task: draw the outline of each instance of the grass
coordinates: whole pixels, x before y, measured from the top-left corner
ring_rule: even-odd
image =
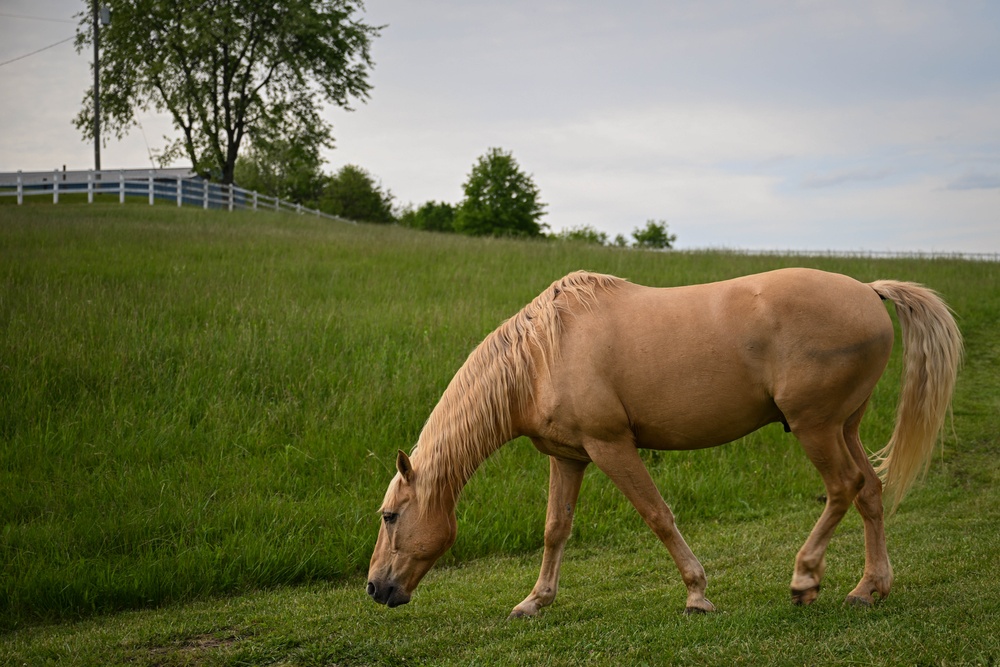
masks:
[[[0,207],[0,624],[0,661],[165,664],[374,664],[403,658],[425,663],[552,662],[745,662],[765,654],[777,662],[960,663],[996,664],[1000,590],[990,575],[999,555],[998,475],[1000,265],[949,260],[748,257],[730,253],[650,253],[566,244],[484,240],[284,216],[136,206]],[[793,439],[773,425],[736,444],[701,452],[647,454],[647,463],[710,575],[709,596],[723,612],[704,621],[678,617],[684,591],[666,554],[620,494],[597,472],[586,479],[559,601],[543,618],[515,626],[501,620],[535,580],[544,516],[547,464],[525,441],[514,442],[488,461],[468,486],[459,507],[460,539],[406,608],[390,612],[365,601],[361,580],[375,538],[378,508],[397,448],[408,449],[449,379],[478,340],[552,281],[572,269],[588,268],[659,286],[703,282],[789,265],[815,266],[869,280],[886,277],[923,282],[942,292],[958,314],[969,351],[955,403],[954,433],[926,483],[912,493],[888,528],[898,583],[889,602],[869,612],[842,609],[839,602],[861,574],[860,523],[854,513],[835,539],[821,602],[807,611],[786,605],[792,557],[820,511],[821,482]],[[871,447],[881,446],[891,429],[898,382],[898,357],[879,386],[861,434]],[[483,638],[456,647],[455,637]]]
[[[1000,549],[996,529],[1000,496],[995,466],[991,486],[979,497],[963,494],[944,511],[903,511],[890,522],[890,545],[899,577],[893,594],[883,605],[867,610],[843,606],[840,601],[853,586],[861,565],[860,521],[852,514],[830,549],[828,576],[820,600],[808,609],[790,606],[787,589],[791,560],[818,507],[805,507],[757,522],[692,525],[687,535],[709,572],[711,597],[720,610],[711,616],[685,617],[682,613],[684,589],[662,548],[648,531],[635,533],[630,547],[572,545],[567,557],[559,600],[538,618],[508,623],[504,615],[532,586],[539,556],[495,556],[431,571],[411,605],[392,611],[367,601],[361,576],[345,583],[313,584],[84,620],[76,623],[27,628],[8,636],[0,652],[12,664],[246,665],[551,664],[736,664],[995,665],[1000,657],[1000,584],[981,558]],[[930,493],[948,492],[932,480]]]

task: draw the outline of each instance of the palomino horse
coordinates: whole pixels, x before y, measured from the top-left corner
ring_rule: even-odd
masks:
[[[793,602],[809,605],[817,596],[824,571],[824,553],[835,528],[853,501],[864,521],[865,564],[862,578],[846,600],[866,606],[888,596],[893,578],[885,543],[882,481],[895,507],[919,473],[927,467],[949,406],[962,353],[961,335],[946,305],[934,292],[913,283],[882,280],[865,285],[846,276],[805,269],[786,269],[710,284],[661,289],[639,286],[611,276],[579,272],[563,277],[488,336],[469,356],[432,412],[410,457],[401,451],[381,508],[382,522],[369,569],[367,591],[375,601],[393,607],[407,603],[422,577],[456,539],[455,509],[459,493],[481,462],[514,436],[527,435],[538,450],[550,457],[550,483],[541,571],[533,591],[512,610],[511,616],[533,616],[556,597],[561,561],[585,467],[593,461],[627,497],[672,555],[687,588],[686,611],[711,611],[703,568],[676,528],[674,518],[640,459],[638,448],[673,450],[705,448],[733,441],[769,423],[780,422],[796,436],[823,479],[828,494],[824,511],[797,555],[791,585]],[[874,469],[859,438],[859,425],[875,385],[885,369],[894,340],[893,324],[881,300],[893,301],[903,334],[904,370],[896,427],[887,446],[873,456],[880,464]]]

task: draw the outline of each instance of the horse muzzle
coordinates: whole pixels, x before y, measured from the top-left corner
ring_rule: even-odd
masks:
[[[390,608],[392,608],[406,604],[410,601],[411,595],[393,582],[378,582],[371,580],[367,582],[366,590],[369,596],[377,603],[386,605]]]

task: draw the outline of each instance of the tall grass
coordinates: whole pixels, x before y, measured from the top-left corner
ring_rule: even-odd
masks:
[[[670,285],[704,282],[788,265],[805,265],[847,273],[865,281],[886,277],[922,281],[941,291],[961,315],[969,342],[1000,356],[992,328],[997,312],[998,266],[954,261],[752,257],[723,253],[653,253],[555,243],[471,239],[388,227],[350,226],[294,216],[94,205],[0,209],[0,628],[246,589],[345,576],[365,568],[375,537],[378,508],[397,448],[409,449],[447,382],[480,339],[557,277],[579,268],[613,273],[645,284]],[[648,453],[646,462],[682,521],[745,521],[815,500],[822,483],[792,438],[773,425],[731,446],[696,453]],[[548,464],[525,440],[501,449],[470,482],[459,508],[460,534],[449,560],[533,549],[541,545]],[[575,527],[578,539],[595,544],[628,542],[644,526],[627,503],[600,474],[589,474]],[[874,448],[883,445],[891,429],[899,379],[895,359],[877,394],[861,435]],[[996,395],[960,402],[955,415],[970,418],[975,433],[988,431],[981,416],[996,408]]]

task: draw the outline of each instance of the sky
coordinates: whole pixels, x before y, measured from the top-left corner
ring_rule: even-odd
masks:
[[[477,158],[493,147],[505,148],[534,180],[547,207],[543,220],[554,231],[583,226],[626,236],[649,220],[666,221],[680,248],[732,248],[770,250],[1000,252],[1000,3],[993,0],[682,1],[510,0],[368,0],[364,20],[384,27],[372,47],[371,99],[349,111],[327,108],[337,145],[325,154],[328,172],[353,163],[374,174],[400,205],[462,200],[464,182]],[[0,67],[0,171],[92,168],[94,152],[71,123],[90,84],[90,53],[77,54],[71,41]],[[85,7],[81,0],[0,0],[0,64],[75,34],[74,15]],[[174,132],[169,118],[149,112],[130,135],[101,149],[104,168],[142,168]]]

